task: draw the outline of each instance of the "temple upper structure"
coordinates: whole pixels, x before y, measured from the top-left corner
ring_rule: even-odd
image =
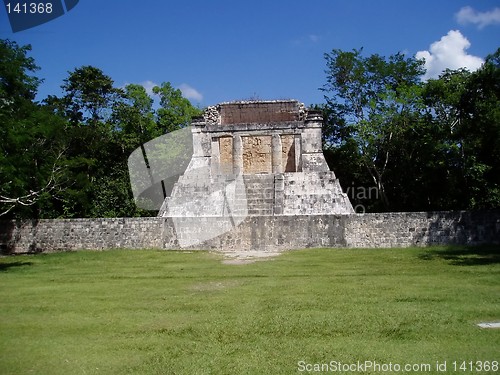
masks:
[[[243,101],[223,103],[208,108],[202,117],[195,119],[192,124],[193,154],[188,166],[184,173],[175,184],[170,195],[165,199],[158,216],[179,217],[233,216],[238,217],[266,215],[354,214],[349,198],[343,192],[334,172],[330,171],[322,152],[322,117],[320,112],[306,109],[303,104],[295,100],[276,100],[272,101]]]

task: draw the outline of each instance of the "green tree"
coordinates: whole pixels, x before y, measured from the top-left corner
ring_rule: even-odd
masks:
[[[88,217],[93,215],[97,195],[101,193],[102,180],[108,180],[112,174],[109,172],[116,167],[117,145],[114,138],[114,130],[110,121],[112,110],[116,103],[122,100],[123,94],[122,90],[115,88],[113,80],[99,69],[91,66],[84,66],[69,73],[68,78],[64,79],[62,87],[64,91],[62,98],[52,97],[47,98],[46,103],[55,113],[64,114],[69,124],[67,131],[68,137],[67,165],[70,178],[72,183],[60,199],[61,203],[60,211],[64,217]]]
[[[135,84],[128,84],[124,90],[124,100],[115,103],[111,119],[118,142],[120,142],[123,152],[128,154],[141,145],[151,139],[161,135],[161,131],[156,122],[153,106],[153,100],[148,94],[143,86]]]
[[[157,111],[157,122],[164,135],[165,134],[189,125],[193,117],[201,114],[201,111],[192,105],[189,100],[182,96],[182,92],[178,89],[173,88],[170,82],[165,82],[158,86],[153,87],[153,93],[159,96],[160,100],[160,107]]]
[[[62,118],[53,114],[49,109],[34,102],[35,95],[41,80],[33,74],[39,69],[28,53],[31,49],[30,45],[21,47],[14,42],[7,40],[0,40],[0,137],[2,141],[0,145],[0,215],[11,217],[28,217],[37,218],[50,216],[52,199],[64,189],[65,183],[64,173],[65,169],[64,159],[66,150],[65,137],[65,123]]]
[[[447,177],[445,181],[435,185],[437,189],[444,189],[440,202],[444,208],[467,209],[500,207],[500,170],[498,161],[500,160],[500,48],[492,55],[488,56],[483,66],[477,71],[472,73],[464,69],[453,71],[447,70],[437,79],[431,79],[426,83],[423,95],[427,108],[427,116],[434,129],[439,129],[440,137],[434,137],[435,148],[441,152],[430,166],[438,166],[437,172]]]
[[[462,209],[467,207],[467,193],[464,188],[465,182],[464,143],[460,129],[466,119],[466,115],[462,104],[463,98],[470,80],[471,73],[465,69],[447,70],[437,79],[430,79],[425,85],[422,94],[426,109],[426,130],[419,144],[424,145],[429,156],[424,173],[424,183],[433,188],[427,192],[427,198],[432,209]]]
[[[146,152],[144,147],[145,143],[170,132],[177,130],[190,124],[193,116],[200,113],[199,109],[194,108],[188,100],[182,96],[181,91],[173,88],[168,82],[154,88],[153,92],[160,97],[160,106],[157,110],[153,110],[153,101],[144,88],[139,85],[126,85],[124,100],[116,104],[112,117],[115,131],[115,136],[123,152],[122,156],[117,159],[123,162],[123,170],[127,170],[127,163],[129,155],[137,148],[141,148],[144,155]],[[165,170],[169,169],[168,162],[174,159],[173,154],[186,152],[182,144],[161,143],[155,143],[154,152],[149,148],[148,155],[154,159],[158,157],[167,158],[162,166]],[[168,194],[168,188],[174,181],[170,179],[162,184],[162,191]],[[122,181],[130,190],[130,183],[127,175],[122,175]],[[142,215],[144,211],[138,210]]]
[[[122,91],[114,87],[114,83],[112,79],[97,68],[92,66],[82,66],[69,73],[69,77],[65,79],[63,85],[61,86],[65,93],[62,99],[69,117],[73,124],[80,123],[94,125],[107,120],[111,112],[112,105],[122,96]]]
[[[325,116],[325,153],[347,190],[370,184],[370,179],[376,184],[383,206],[378,206],[373,199],[367,201],[354,194],[348,194],[354,204],[362,204],[370,210],[435,210],[492,208],[500,205],[500,50],[489,56],[481,68],[472,73],[464,69],[444,71],[437,79],[421,82],[422,62],[396,54],[386,59],[376,55],[363,57],[361,51],[345,52],[334,50],[327,58],[327,83],[325,87],[327,103],[323,108]]]
[[[21,218],[136,216],[152,214],[137,208],[133,199],[128,173],[127,160],[132,151],[154,138],[187,125],[193,116],[199,113],[182,94],[167,82],[155,88],[155,92],[160,98],[160,109],[153,109],[153,101],[141,85],[127,85],[124,90],[115,87],[113,80],[96,67],[84,66],[69,73],[62,86],[64,92],[61,97],[49,96],[41,104],[34,102],[37,88],[41,81],[35,74],[38,69],[33,59],[28,56],[29,46],[20,47],[14,42],[0,41],[0,145],[0,216]]]
[[[17,104],[25,104],[26,101],[31,102],[35,97],[38,87],[42,80],[32,74],[40,69],[36,64],[33,58],[28,56],[28,52],[32,50],[30,45],[20,46],[15,42],[8,40],[0,40],[0,100],[1,108],[4,109],[8,107],[15,110]]]
[[[124,89],[122,100],[116,101],[113,106],[113,110],[110,120],[113,130],[111,147],[114,149],[113,154],[114,164],[108,168],[107,173],[99,178],[99,188],[94,199],[91,216],[100,217],[135,216],[147,216],[155,214],[138,208],[134,202],[129,179],[127,161],[130,154],[136,149],[151,139],[162,134],[156,122],[152,99],[148,94],[143,86],[135,84],[129,84]]]
[[[483,66],[471,75],[464,93],[461,99],[461,106],[465,119],[461,122],[457,131],[462,141],[462,151],[464,166],[464,178],[468,196],[468,208],[483,208],[500,207],[500,47],[495,53],[487,57]]]
[[[397,164],[395,156],[401,153],[406,136],[417,129],[421,120],[420,113],[422,106],[420,93],[421,89],[420,78],[423,73],[423,62],[412,58],[406,58],[403,54],[398,53],[387,58],[375,54],[364,58],[361,49],[350,52],[335,50],[325,56],[327,64],[327,82],[322,89],[325,93],[326,105],[325,110],[326,118],[325,135],[326,147],[335,153],[348,158],[350,162],[358,164],[354,168],[358,177],[367,172],[372,182],[376,186],[383,209],[387,210],[394,207],[389,198],[392,193],[387,191],[386,176]],[[396,187],[397,183],[388,185]],[[394,190],[391,195],[396,198]],[[404,152],[411,153],[411,149]]]

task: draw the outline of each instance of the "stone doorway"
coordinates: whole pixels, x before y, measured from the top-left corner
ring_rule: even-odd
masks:
[[[295,149],[295,137],[292,133],[291,135],[281,135],[282,153],[282,166],[283,172],[296,172]]]

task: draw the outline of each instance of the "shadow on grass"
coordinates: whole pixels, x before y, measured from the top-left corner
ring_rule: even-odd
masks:
[[[477,246],[449,246],[441,248],[432,248],[426,249],[423,253],[419,255],[419,258],[425,260],[431,260],[437,258],[447,260],[451,265],[468,266],[487,265],[500,263],[500,245],[479,245]]]
[[[0,272],[6,271],[12,268],[22,267],[29,266],[30,266],[34,263],[30,262],[26,262],[18,261],[20,262],[4,263],[0,263]]]

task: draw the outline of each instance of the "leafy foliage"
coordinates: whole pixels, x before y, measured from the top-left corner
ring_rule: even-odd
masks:
[[[180,90],[173,88],[169,82],[153,87],[153,93],[159,96],[160,100],[160,107],[157,112],[158,124],[161,129],[166,133],[170,132],[189,125],[191,118],[200,114],[200,111],[191,105],[188,99],[184,98]]]
[[[324,113],[324,144],[327,160],[340,179],[353,204],[369,211],[399,211],[491,208],[500,206],[500,49],[488,57],[480,69],[472,73],[465,70],[446,71],[437,79],[422,82],[423,62],[399,53],[386,57],[376,55],[364,56],[362,49],[345,52],[337,49],[326,55],[325,104],[317,105]],[[10,40],[0,40],[0,181],[0,217],[12,218],[97,217],[152,215],[134,205],[127,169],[127,159],[131,152],[152,139],[187,126],[200,112],[168,82],[152,88],[159,101],[158,107],[143,86],[132,84],[120,89],[100,68],[85,66],[74,69],[62,83],[62,97],[50,96],[40,103],[35,98],[41,79],[35,75],[39,68],[29,53],[31,46],[20,46]],[[181,143],[161,152],[183,152]]]
[[[390,205],[385,182],[386,175],[393,161],[393,154],[400,151],[401,142],[418,126],[418,114],[421,107],[419,78],[423,73],[423,62],[407,57],[399,53],[386,58],[376,55],[363,58],[361,49],[350,52],[344,52],[340,50],[334,50],[325,56],[327,63],[327,82],[323,89],[328,94],[325,98],[327,103],[327,120],[338,120],[338,128],[331,137],[327,134],[327,140],[331,146],[337,146],[345,151],[355,152],[351,157],[358,160],[369,174],[379,193],[383,208],[389,209]]]
[[[489,57],[482,68],[472,74],[466,70],[446,71],[437,79],[422,83],[423,62],[398,53],[387,58],[376,55],[364,57],[361,49],[350,52],[335,50],[325,55],[327,66],[327,82],[324,86],[326,105],[322,106],[325,118],[324,135],[325,152],[354,204],[358,204],[370,211],[388,210],[392,211],[490,208],[499,206],[500,114],[499,90],[500,86],[499,51]],[[376,187],[377,195],[350,194],[354,189],[365,191],[371,187]]]
[[[39,69],[32,58],[27,56],[31,46],[20,47],[14,42],[0,39],[0,137],[2,141],[0,145],[0,216],[9,214],[15,211],[20,215],[38,218],[53,210],[48,202],[50,195],[58,192],[64,184],[63,172],[64,168],[63,157],[65,152],[64,137],[64,121],[49,110],[33,101],[41,80],[31,75]]]
[[[9,40],[0,42],[0,134],[2,141],[0,148],[0,214],[4,213],[8,217],[48,218],[53,217],[97,217],[150,215],[151,213],[137,208],[133,199],[128,174],[127,159],[131,152],[153,138],[187,125],[193,116],[199,113],[182,94],[169,83],[164,83],[153,90],[160,98],[160,108],[153,109],[153,100],[141,85],[128,85],[123,89],[115,87],[113,80],[98,68],[91,66],[82,66],[69,73],[61,86],[64,91],[62,97],[50,96],[41,104],[33,102],[40,81],[34,74],[38,69],[32,58],[27,56],[30,46],[21,47]]]

